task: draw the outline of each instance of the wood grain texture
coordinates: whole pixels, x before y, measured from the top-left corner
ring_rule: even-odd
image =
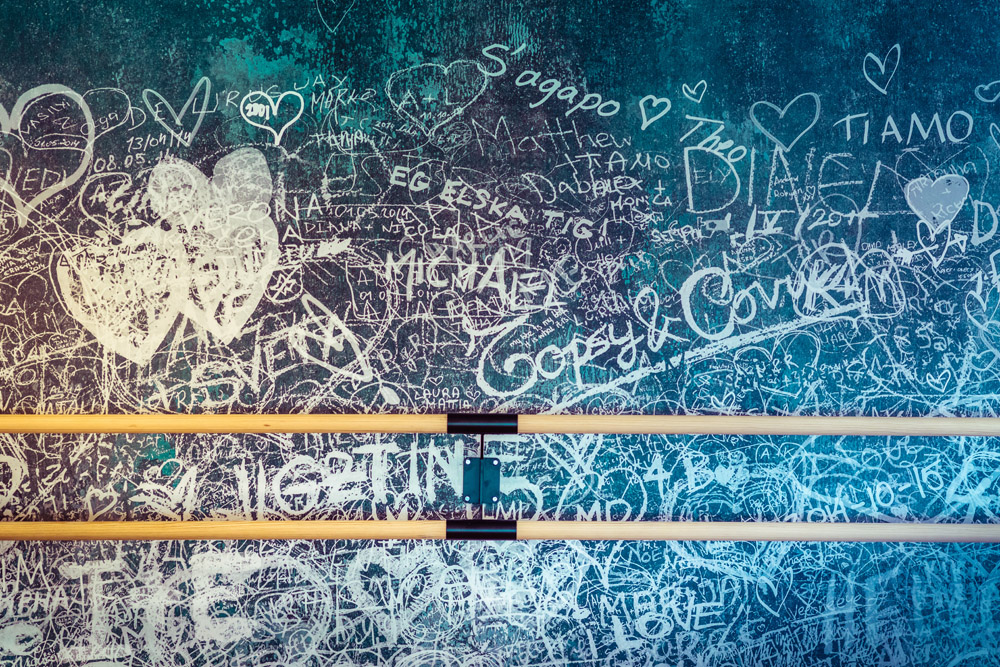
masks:
[[[204,414],[192,415],[170,414],[103,415],[9,415],[0,415],[0,432],[7,433],[445,433],[447,429],[447,415],[351,414]]]
[[[645,522],[517,521],[518,540],[783,541],[866,542],[1000,542],[1000,524],[846,523],[762,522]],[[446,521],[314,521],[196,521],[0,522],[0,541],[181,540],[278,540],[382,539],[405,540],[446,539]]]
[[[601,415],[521,415],[519,419],[519,433],[528,434],[544,433],[651,434],[735,434],[758,435],[861,435],[884,436],[1000,436],[1000,418],[904,417],[825,417],[803,416],[718,416],[696,415],[659,416]]]
[[[859,523],[783,522],[672,522],[647,521],[625,522],[605,522],[519,521],[517,527],[518,540],[578,540],[737,541],[882,542],[1000,542],[1000,524]]]
[[[92,522],[50,521],[28,522],[0,522],[0,540],[27,541],[156,540],[322,540],[341,539],[352,540],[375,539],[445,539],[446,521],[335,521],[311,520],[307,521],[100,521]]]
[[[915,436],[1000,436],[1000,418],[904,417],[725,416],[687,415],[520,415],[518,429],[521,434],[689,434]],[[230,414],[180,415],[176,414],[114,415],[0,415],[0,432],[7,433],[447,433],[447,415],[359,414],[355,415],[325,414],[238,415]]]

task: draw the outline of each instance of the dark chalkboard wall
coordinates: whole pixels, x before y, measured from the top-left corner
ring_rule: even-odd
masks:
[[[56,0],[5,5],[0,40],[0,412],[455,412],[994,416],[1000,403],[1000,195],[993,172],[1000,166],[1000,11],[990,2],[466,2],[373,0],[141,2]],[[717,543],[165,543],[0,545],[0,662],[11,665],[658,665],[683,666],[996,665],[998,659],[999,551],[992,546]],[[992,522],[1000,508],[1000,444],[989,438],[865,438],[504,436],[486,442],[503,464],[502,497],[494,516],[521,518]],[[410,518],[477,517],[460,499],[461,458],[479,444],[457,436],[2,436],[0,440],[0,500],[7,520]]]

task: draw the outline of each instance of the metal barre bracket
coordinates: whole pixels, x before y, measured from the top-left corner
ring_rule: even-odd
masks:
[[[500,463],[498,458],[484,458],[481,452],[479,457],[465,457],[464,462],[463,487],[463,498],[466,503],[475,504],[494,504],[499,501],[500,493]]]
[[[518,415],[469,414],[448,414],[447,419],[447,430],[449,434],[471,434],[480,436],[480,449],[478,457],[465,456],[464,460],[463,477],[463,498],[466,503],[477,505],[489,505],[497,503],[500,498],[500,459],[484,457],[485,436],[489,434],[518,434]]]
[[[518,434],[518,415],[482,414],[447,414],[447,433],[452,434],[494,435],[507,434]]]
[[[512,541],[517,540],[517,520],[483,520],[447,520],[446,525],[446,540],[473,540]]]

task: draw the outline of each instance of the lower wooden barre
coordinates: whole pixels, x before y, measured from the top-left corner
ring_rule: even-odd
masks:
[[[0,541],[181,540],[389,540],[508,539],[526,540],[636,540],[659,541],[798,541],[821,542],[935,542],[1000,543],[1000,524],[854,523],[790,522],[714,522],[496,521],[487,520],[467,521],[338,521],[304,520],[300,521],[194,521],[0,522]],[[505,524],[511,528],[508,533],[502,528]]]
[[[908,417],[712,416],[708,415],[522,415],[510,417],[519,434],[719,434],[742,435],[922,436],[1000,436],[1000,418]],[[0,414],[0,432],[5,433],[414,433],[479,433],[475,431],[449,429],[449,414],[353,414],[233,414],[39,415]]]
[[[762,435],[899,436],[1000,436],[1000,418],[922,417],[868,417],[688,415],[522,415],[518,419],[518,432],[524,434],[685,434]]]
[[[841,542],[974,542],[993,543],[1000,542],[1000,524],[854,523],[788,522],[653,522],[575,522],[519,521],[517,525],[517,539],[522,540],[641,540],[664,541],[766,541]]]

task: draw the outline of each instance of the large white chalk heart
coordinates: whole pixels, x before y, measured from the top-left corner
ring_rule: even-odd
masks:
[[[269,204],[272,194],[272,179],[264,156],[257,149],[240,149],[219,160],[210,180],[193,165],[181,160],[160,163],[154,168],[149,185],[150,207],[170,225],[179,237],[183,252],[178,261],[181,277],[188,285],[187,297],[183,305],[183,314],[227,344],[239,335],[261,299],[279,260],[279,235],[269,212]]]
[[[390,644],[424,634],[433,618],[435,610],[444,605],[451,615],[450,625],[459,625],[463,614],[463,605],[450,605],[441,600],[441,590],[447,580],[447,569],[439,553],[432,548],[419,546],[405,553],[392,553],[383,547],[373,547],[359,552],[348,567],[345,577],[347,593],[360,610],[372,620]]]
[[[273,183],[264,156],[255,149],[239,149],[218,161],[211,180],[186,161],[176,160],[162,161],[153,170],[147,191],[151,209],[161,218],[161,225],[150,225],[127,232],[116,242],[106,239],[92,241],[62,254],[56,267],[56,279],[68,311],[107,348],[137,363],[146,363],[153,357],[178,315],[182,313],[226,344],[238,336],[255,310],[278,263],[279,245],[277,230],[268,212]]]
[[[63,254],[56,267],[56,275],[61,295],[70,313],[106,348],[136,363],[146,363],[154,354],[179,314],[185,291],[178,287],[178,268],[170,248],[170,236],[158,227],[146,227],[126,233],[118,244],[95,242]]]
[[[275,98],[263,91],[253,91],[245,95],[240,105],[240,114],[246,122],[253,126],[270,132],[273,138],[275,147],[280,144],[285,133],[304,113],[305,103],[303,96],[295,91],[287,91]],[[282,104],[287,97],[289,104]]]

